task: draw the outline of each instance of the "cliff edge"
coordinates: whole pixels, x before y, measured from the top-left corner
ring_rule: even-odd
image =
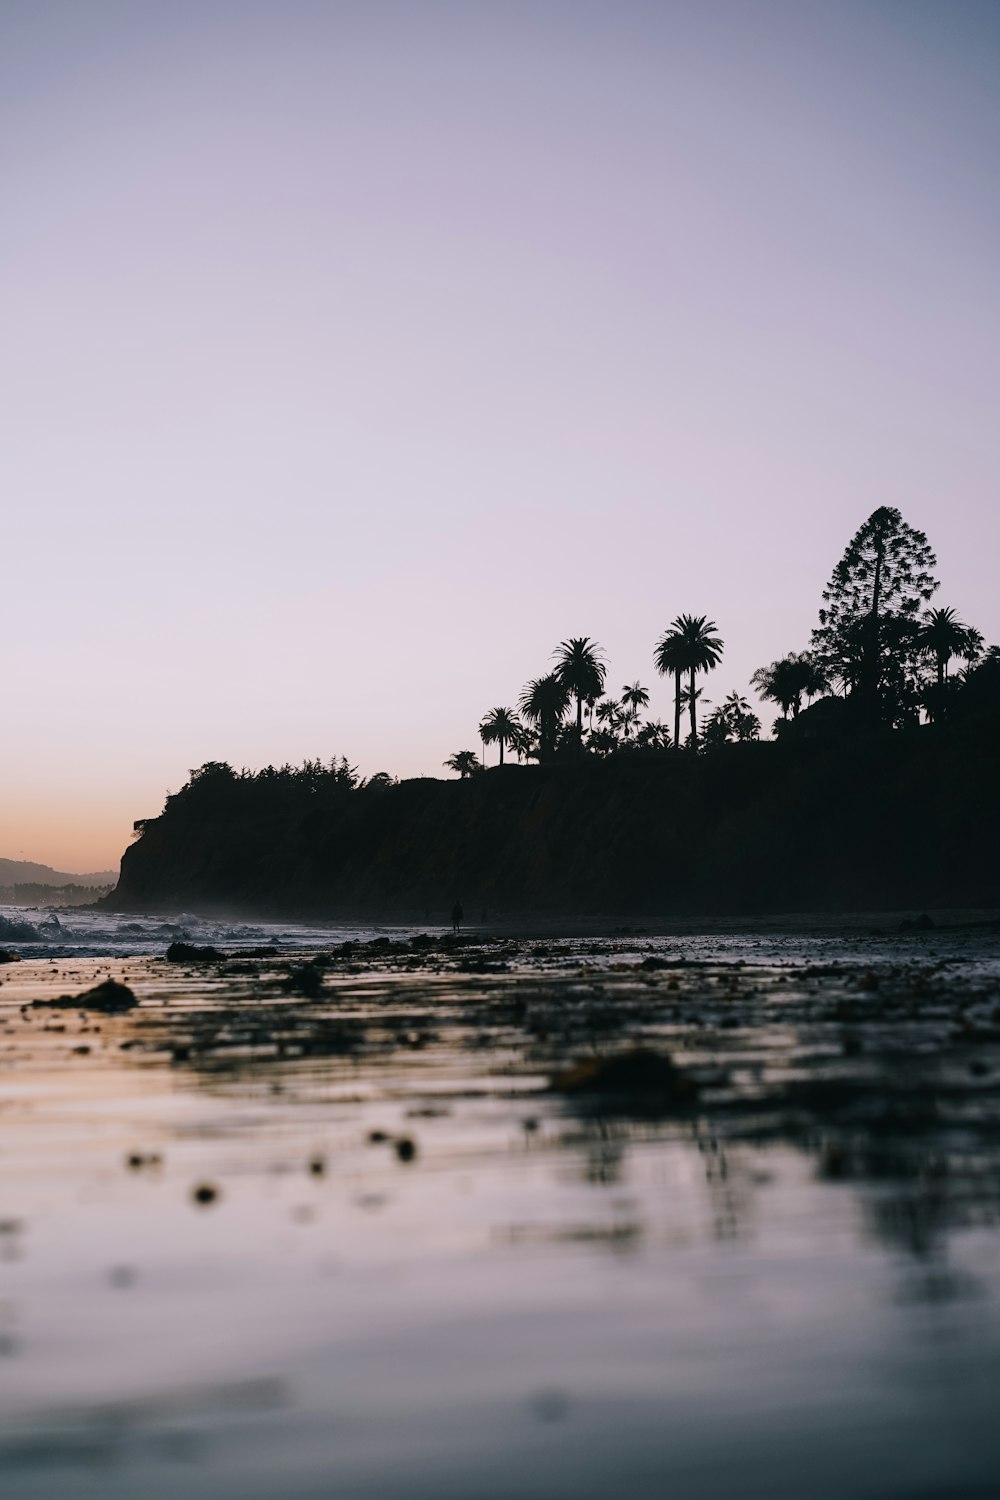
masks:
[[[202,768],[156,819],[147,820],[123,858],[118,886],[101,904],[116,911],[186,911],[257,916],[421,921],[440,917],[458,896],[473,922],[483,913],[510,917],[613,916],[650,918],[734,913],[1000,905],[1000,760],[992,734],[924,730],[831,745],[738,744],[699,758],[679,754],[488,770],[464,781],[416,780],[355,785],[342,776],[276,772],[240,776],[223,764]]]

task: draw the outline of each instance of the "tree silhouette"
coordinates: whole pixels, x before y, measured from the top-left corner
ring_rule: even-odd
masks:
[[[810,699],[827,688],[827,678],[821,666],[810,653],[791,653],[786,657],[774,662],[770,666],[757,669],[751,677],[751,682],[762,698],[777,704],[786,719],[790,708],[794,717],[798,717],[803,695]]]
[[[475,752],[468,750],[464,750],[455,753],[446,760],[443,765],[455,772],[463,779],[474,775],[483,769],[482,764]]]
[[[595,716],[599,724],[605,725],[611,728],[617,728],[622,716],[622,710],[618,702],[610,696],[606,696],[597,701],[595,711]]]
[[[925,534],[909,526],[896,508],[882,507],[873,512],[851,540],[824,591],[819,626],[813,633],[813,647],[828,673],[839,678],[858,699],[869,718],[878,717],[880,710],[889,718],[905,710],[904,694],[905,657],[916,649],[916,618],[939,584],[930,571],[937,561]]]
[[[976,665],[968,667],[962,674],[961,704],[964,713],[978,719],[986,719],[991,725],[995,745],[1000,724],[1000,647],[992,644],[981,657]]]
[[[517,721],[514,727],[514,731],[508,742],[511,749],[516,753],[519,763],[528,758],[539,755],[539,740],[532,730]]]
[[[554,654],[556,658],[555,674],[571,694],[576,697],[577,709],[577,734],[582,738],[583,723],[582,719],[584,702],[594,703],[603,693],[606,674],[601,648],[588,637],[566,639],[561,643]]]
[[[638,725],[640,710],[649,704],[649,692],[637,681],[631,684],[626,684],[622,692],[620,701],[626,712],[622,722],[627,739],[631,728]]]
[[[672,743],[668,727],[659,720],[651,720],[643,724],[637,731],[635,743],[637,748],[663,750],[669,749]]]
[[[743,743],[759,739],[761,723],[748,700],[734,691],[727,696],[722,706],[736,739]]]
[[[588,737],[587,747],[591,753],[600,757],[606,757],[619,751],[622,747],[621,741],[613,730],[599,727],[591,732]]]
[[[512,710],[506,707],[495,707],[483,720],[478,731],[484,743],[499,743],[499,763],[501,767],[504,763],[504,750],[506,745],[515,742],[519,730],[523,728]]]
[[[550,760],[555,748],[559,730],[570,700],[570,692],[565,684],[555,672],[530,681],[523,690],[519,702],[519,708],[525,719],[537,729],[539,737],[539,760]]]
[[[924,614],[924,623],[918,635],[920,646],[935,659],[937,683],[939,690],[943,690],[949,663],[953,657],[963,658],[971,664],[982,652],[983,638],[979,631],[962,623],[953,608],[946,607],[929,610]]]
[[[708,751],[717,749],[730,742],[730,727],[727,715],[723,707],[718,706],[705,719],[703,731],[703,748]]]
[[[704,731],[704,748],[709,749],[717,748],[733,740],[743,743],[758,740],[762,724],[747,699],[736,692],[732,692],[711,714],[706,721]]]
[[[675,678],[675,744],[679,743],[680,726],[681,680],[684,673],[688,675],[687,699],[690,715],[690,745],[693,750],[697,749],[696,703],[698,695],[696,688],[696,674],[714,669],[721,660],[724,647],[715,623],[706,617],[680,614],[658,643],[654,656],[655,667],[662,674],[673,671]]]
[[[683,676],[687,669],[687,648],[680,620],[688,617],[678,617],[660,639],[654,653],[654,665],[661,675],[674,675],[674,730],[673,741],[675,748],[681,748],[681,735],[680,728],[683,700]]]

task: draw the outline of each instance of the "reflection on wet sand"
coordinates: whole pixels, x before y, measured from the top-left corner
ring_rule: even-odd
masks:
[[[349,943],[307,954],[192,959],[35,960],[5,967],[0,994],[0,1471],[4,1496],[605,1496],[899,1496],[988,1494],[1000,1459],[988,1374],[1000,1353],[1000,950],[987,939],[940,957],[917,947],[863,963],[690,959],[675,942]]]

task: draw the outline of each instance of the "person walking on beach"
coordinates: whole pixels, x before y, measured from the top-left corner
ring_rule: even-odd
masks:
[[[452,920],[453,932],[456,936],[460,930],[461,924],[464,919],[464,911],[461,903],[457,898],[452,909],[451,918]]]

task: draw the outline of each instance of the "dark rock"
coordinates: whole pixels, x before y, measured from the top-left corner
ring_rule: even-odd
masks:
[[[298,994],[308,998],[315,998],[321,993],[323,986],[323,973],[314,963],[306,963],[293,970],[283,982],[283,988],[292,993]]]
[[[0,949],[0,964],[7,964],[21,961],[18,953],[5,949]]]
[[[162,1165],[162,1158],[159,1153],[148,1153],[132,1152],[125,1157],[125,1164],[130,1170],[135,1171],[158,1168]]]
[[[564,1094],[615,1097],[625,1100],[638,1100],[661,1106],[681,1107],[693,1102],[698,1092],[696,1083],[676,1066],[669,1056],[650,1049],[637,1047],[630,1052],[610,1057],[588,1059],[557,1075],[552,1080],[553,1089]]]
[[[200,946],[177,941],[169,946],[165,956],[167,961],[175,963],[207,963],[217,961],[226,957],[221,951],[211,946]]]
[[[81,1008],[109,1015],[125,1013],[139,1004],[138,998],[129,987],[109,977],[102,983],[75,996],[65,995],[49,1001],[35,1001],[33,1005],[64,1009],[69,1008]]]

